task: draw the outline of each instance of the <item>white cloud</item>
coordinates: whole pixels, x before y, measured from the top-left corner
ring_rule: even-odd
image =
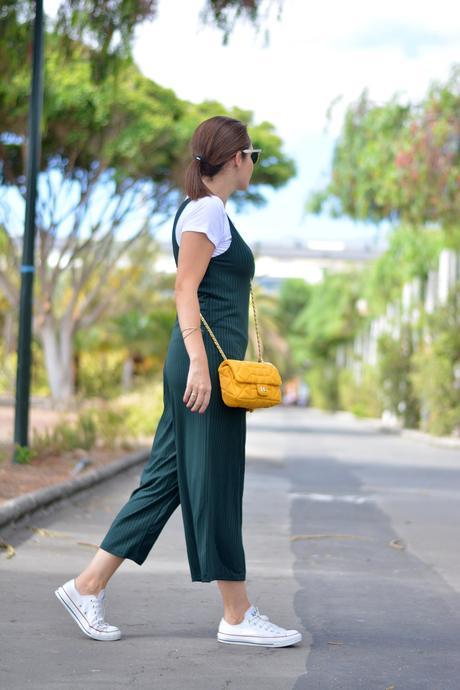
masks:
[[[199,27],[198,15],[203,0],[190,0],[186,3],[162,1],[159,5],[159,15],[154,22],[138,31],[135,56],[142,70],[152,78],[175,89],[180,96],[196,101],[213,97],[228,106],[237,104],[255,111],[258,119],[271,119],[287,141],[294,141],[305,132],[320,131],[324,124],[327,107],[338,94],[344,94],[344,104],[357,97],[366,84],[376,101],[389,99],[396,90],[406,90],[410,97],[422,97],[430,77],[444,78],[449,64],[458,59],[458,36],[460,13],[452,11],[452,4],[442,1],[434,6],[430,3],[391,1],[379,6],[358,0],[349,2],[307,3],[302,0],[285,0],[281,23],[271,17],[269,46],[264,48],[263,35],[256,35],[252,27],[238,24],[228,46],[222,46],[221,33],[216,29]],[[390,45],[377,41],[375,47],[365,44],[366,30],[371,38],[377,27],[398,26],[402,34],[393,36]],[[407,57],[408,43],[417,41],[418,31],[422,41],[415,58]],[[359,37],[364,47],[352,47]],[[422,43],[428,31],[432,42]]]

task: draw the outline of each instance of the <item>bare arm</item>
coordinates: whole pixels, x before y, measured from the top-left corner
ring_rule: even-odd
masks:
[[[193,411],[204,412],[209,403],[211,388],[207,356],[200,327],[201,323],[199,302],[197,293],[198,287],[205,273],[215,247],[205,234],[199,232],[187,231],[182,234],[179,250],[177,271],[175,283],[175,300],[179,324],[181,331],[191,327],[199,326],[187,336],[188,330],[184,334],[184,344],[190,359],[190,365],[187,383],[183,399],[184,403]]]

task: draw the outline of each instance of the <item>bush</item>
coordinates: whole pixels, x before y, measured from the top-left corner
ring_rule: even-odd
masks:
[[[460,435],[460,330],[459,326],[460,306],[460,285],[456,285],[452,291],[446,305],[427,317],[427,330],[424,343],[414,357],[414,369],[410,378],[421,402],[422,416],[422,427],[429,432],[440,435],[453,434]]]
[[[399,340],[394,339],[388,334],[381,335],[378,341],[378,376],[384,408],[392,412],[402,419],[405,427],[414,428],[418,426],[420,418],[420,408],[419,401],[414,390],[411,376],[413,368],[413,345],[411,329],[406,325],[403,329]]]
[[[80,352],[79,357],[78,380],[78,396],[82,399],[94,397],[102,398],[107,400],[114,399],[121,391],[121,381],[123,364],[125,357],[124,351],[112,351],[110,352]]]
[[[383,408],[378,377],[378,374],[375,368],[369,365],[363,365],[362,376],[361,382],[357,382],[351,369],[343,369],[339,372],[338,381],[340,405],[342,409],[349,411],[358,416],[363,417],[380,417],[383,411]]]
[[[311,399],[312,406],[331,411],[336,411],[339,407],[338,384],[338,370],[335,364],[324,363],[313,367],[308,371],[306,378],[307,382],[310,387]]]
[[[163,383],[158,381],[149,387],[118,399],[111,403],[102,402],[97,406],[89,406],[80,412],[76,421],[72,423],[64,419],[57,424],[54,429],[39,433],[34,429],[31,447],[40,457],[52,454],[56,455],[80,448],[88,451],[97,445],[107,448],[123,447],[128,448],[142,436],[154,436],[156,426],[163,410]]]
[[[21,464],[27,464],[37,455],[36,451],[28,447],[25,447],[15,443],[14,447],[14,451],[15,461]]]
[[[32,435],[31,448],[35,451],[38,456],[43,457],[47,455],[57,455],[64,452],[79,449],[90,450],[96,443],[97,438],[95,421],[92,416],[85,412],[78,417],[77,422],[73,424],[63,420],[56,425],[53,429],[47,429],[43,432],[39,432],[34,428]]]

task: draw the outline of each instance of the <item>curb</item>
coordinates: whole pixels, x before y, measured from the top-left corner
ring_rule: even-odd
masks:
[[[57,484],[24,494],[8,501],[0,507],[0,527],[4,527],[27,514],[31,513],[40,508],[92,486],[148,459],[150,450],[143,450],[126,456],[108,465],[95,469],[89,470],[84,474]]]
[[[400,433],[404,437],[419,441],[425,442],[436,446],[452,448],[456,449],[460,448],[460,439],[455,437],[445,436],[435,436],[422,431],[406,429],[402,429]]]
[[[343,418],[347,418],[364,423],[375,430],[380,432],[397,435],[416,441],[427,443],[434,446],[457,449],[460,448],[460,438],[452,436],[437,436],[415,429],[407,429],[403,427],[386,424],[380,418],[364,417],[359,417],[348,411],[338,411],[332,414]]]

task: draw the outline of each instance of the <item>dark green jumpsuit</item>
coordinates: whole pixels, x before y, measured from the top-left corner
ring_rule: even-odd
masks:
[[[172,513],[181,504],[188,559],[192,581],[246,580],[245,558],[242,540],[242,508],[245,465],[246,409],[227,407],[222,400],[217,369],[223,359],[202,322],[201,329],[208,360],[212,390],[209,404],[204,413],[192,412],[183,401],[189,368],[189,358],[177,317],[171,335],[163,370],[163,412],[158,424],[149,458],[140,477],[140,482],[113,521],[99,547],[115,555],[143,563]],[[255,270],[254,255],[229,218],[232,239],[230,246],[221,254],[211,258],[198,289],[200,310],[228,358],[244,359],[248,342],[248,319],[250,282]],[[187,198],[178,209],[173,225],[172,240],[175,261],[177,267],[179,247],[174,234],[179,214],[191,200]]]

